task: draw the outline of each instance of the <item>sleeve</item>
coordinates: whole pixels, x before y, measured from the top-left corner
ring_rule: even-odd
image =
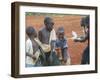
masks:
[[[56,41],[56,46],[54,47],[58,48],[61,47],[58,39]]]
[[[30,49],[30,43],[28,39],[26,42],[26,48],[25,46],[26,53],[29,53]]]
[[[58,43],[56,39],[56,43],[55,47],[58,48]]]
[[[67,39],[64,39],[63,46],[63,48],[68,48],[68,46]]]

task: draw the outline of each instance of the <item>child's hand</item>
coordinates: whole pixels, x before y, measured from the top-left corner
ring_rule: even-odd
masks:
[[[32,56],[33,60],[36,60],[36,57],[34,55]]]
[[[59,53],[61,53],[61,48],[56,48],[56,52]]]
[[[62,54],[60,46],[59,48],[56,48],[57,55],[59,58],[59,60],[62,60]]]

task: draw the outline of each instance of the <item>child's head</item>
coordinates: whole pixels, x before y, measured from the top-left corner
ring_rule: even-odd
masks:
[[[33,38],[37,37],[37,33],[35,29],[31,26],[30,26],[26,28],[26,33],[29,37],[29,38],[33,37]]]
[[[59,27],[57,31],[57,35],[58,39],[63,39],[64,37],[64,28],[63,27]]]
[[[54,23],[52,18],[50,17],[45,17],[44,22],[45,26],[48,31],[51,31],[53,28]]]

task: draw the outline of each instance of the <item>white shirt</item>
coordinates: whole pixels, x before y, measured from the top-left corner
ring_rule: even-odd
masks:
[[[28,56],[26,56],[26,64],[28,64],[35,65],[35,64],[38,59],[40,54],[40,50],[38,49],[34,54],[35,58],[36,56],[36,60],[32,60],[34,59]],[[33,55],[33,52],[32,41],[28,38],[26,42],[26,53],[31,54]]]
[[[26,52],[26,53],[31,54],[33,54],[33,49],[31,40],[28,38],[26,42],[26,50],[25,48]],[[25,60],[26,64],[33,64],[33,59],[31,57],[27,56],[26,57],[26,62]]]
[[[52,29],[51,33],[50,31],[50,34],[49,45],[53,39],[55,42],[57,38],[56,37],[56,33],[54,29]]]

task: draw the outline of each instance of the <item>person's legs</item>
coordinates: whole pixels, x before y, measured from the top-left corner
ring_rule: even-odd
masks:
[[[89,64],[89,47],[86,47],[86,48],[83,53],[82,58],[81,64]]]
[[[42,63],[41,59],[39,58],[35,65],[35,66],[39,66],[37,67],[42,66],[43,66]]]
[[[64,64],[66,64],[68,55],[67,54],[67,48],[63,48],[65,49],[62,49],[62,56],[63,60],[62,58],[62,64],[66,65]]]
[[[51,66],[54,66],[62,64],[61,63],[59,59],[59,57],[58,57],[56,52],[52,52],[52,61],[53,59]]]
[[[49,55],[50,57],[50,52],[46,53],[45,54],[46,58],[46,62],[45,66],[49,66],[50,64]]]

